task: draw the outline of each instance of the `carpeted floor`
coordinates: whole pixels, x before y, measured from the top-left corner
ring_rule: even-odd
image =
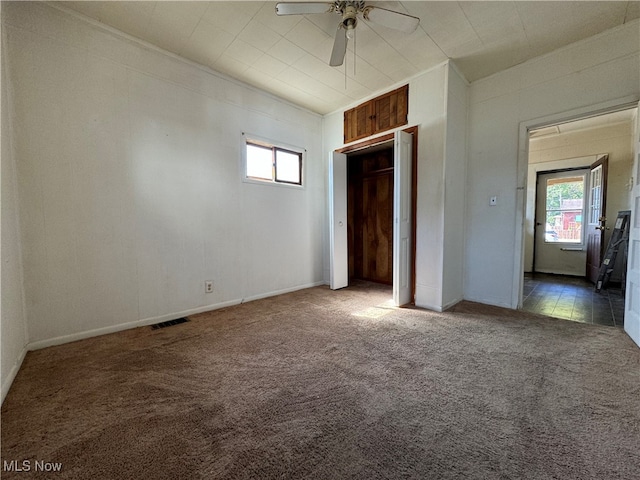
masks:
[[[13,460],[30,467],[30,472],[3,472],[2,478],[155,479],[450,479],[640,479],[640,351],[621,329],[563,321],[466,302],[445,313],[388,307],[389,289],[361,282],[354,287],[335,292],[318,287],[195,316],[187,323],[157,330],[146,327],[29,353],[2,407],[1,455],[5,471]],[[35,472],[36,462],[60,462],[61,473]]]

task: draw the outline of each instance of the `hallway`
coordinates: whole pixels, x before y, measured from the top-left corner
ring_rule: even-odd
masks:
[[[624,327],[624,298],[620,288],[606,288],[599,293],[595,292],[593,285],[584,278],[540,273],[527,273],[524,280],[523,299],[523,310],[578,322],[619,327]]]

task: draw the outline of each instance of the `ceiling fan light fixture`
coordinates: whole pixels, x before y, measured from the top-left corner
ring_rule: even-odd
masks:
[[[353,26],[348,26],[346,29],[346,35],[347,39],[352,40],[355,36],[355,30]]]

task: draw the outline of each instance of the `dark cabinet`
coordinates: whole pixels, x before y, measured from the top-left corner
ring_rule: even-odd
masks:
[[[395,90],[382,95],[344,112],[344,143],[348,143],[363,138],[407,124],[408,120],[408,84]]]

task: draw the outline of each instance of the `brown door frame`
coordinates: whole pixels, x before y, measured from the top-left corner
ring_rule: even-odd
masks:
[[[413,126],[402,130],[412,135],[412,173],[411,196],[412,218],[411,236],[412,246],[411,291],[412,304],[415,302],[416,267],[415,269],[416,255],[416,239],[417,197],[417,174],[418,130],[418,126]],[[395,133],[390,133],[384,135],[366,140],[335,150],[336,152],[346,154],[352,153],[387,142],[395,138]]]

